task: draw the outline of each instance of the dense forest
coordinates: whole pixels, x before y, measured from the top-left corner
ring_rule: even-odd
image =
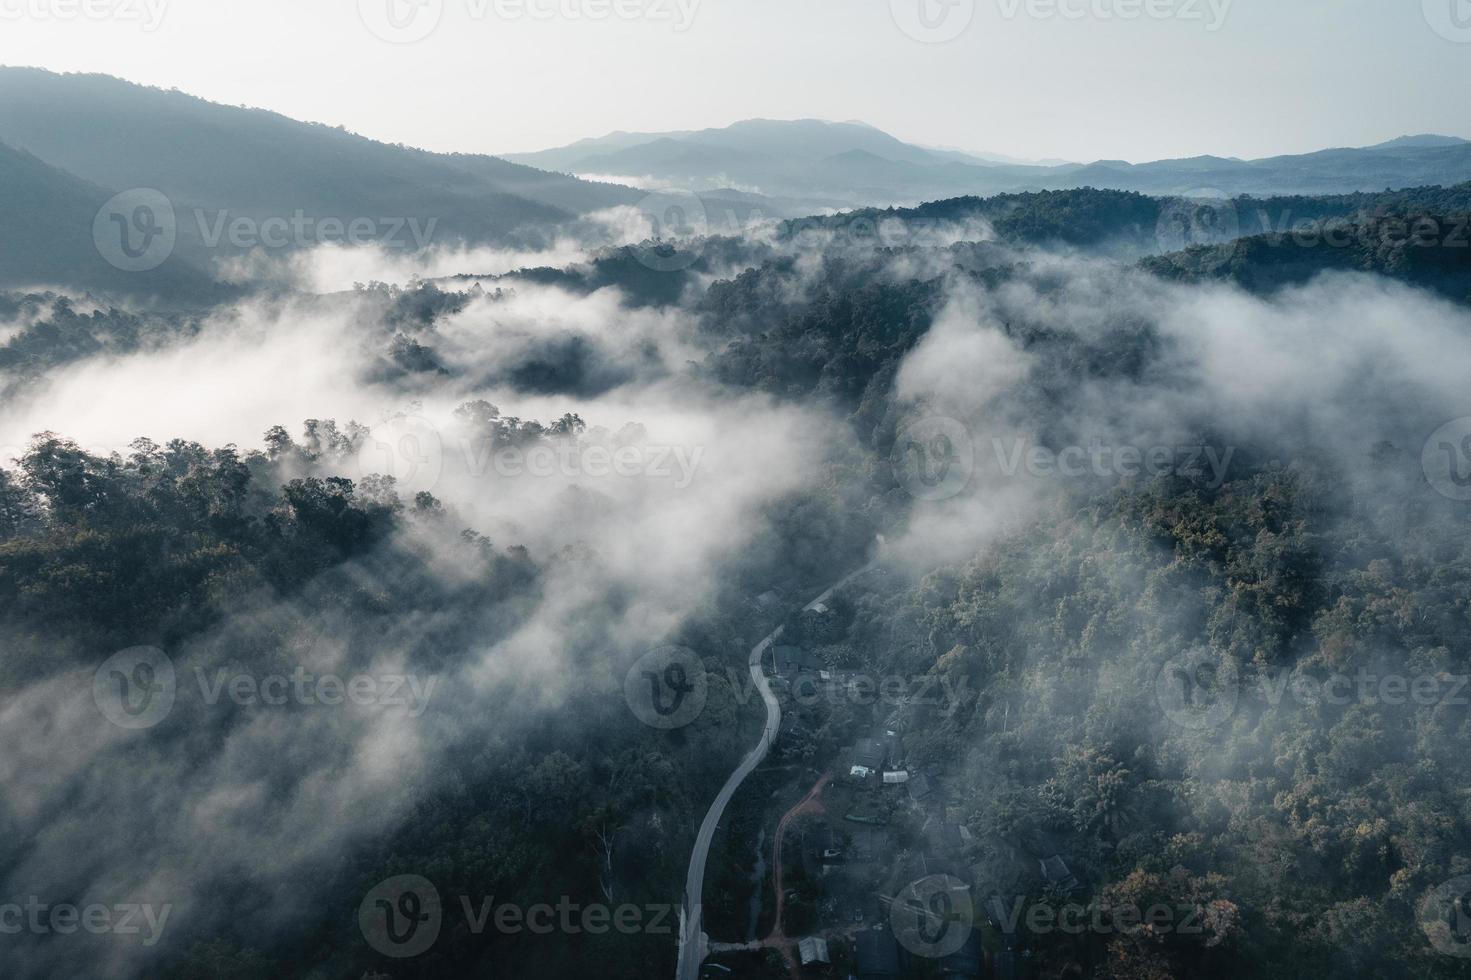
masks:
[[[86,678],[107,653],[146,644],[167,651],[181,674],[231,665],[260,676],[328,658],[339,671],[393,669],[444,678],[448,705],[401,732],[373,713],[329,722],[303,711],[271,739],[257,711],[217,712],[186,696],[146,742],[104,741],[96,755],[137,785],[115,790],[101,772],[2,820],[16,829],[165,792],[161,773],[249,746],[243,767],[257,818],[289,827],[297,803],[353,768],[321,745],[355,746],[380,725],[422,751],[409,771],[333,804],[374,815],[326,859],[281,856],[281,876],[308,883],[283,927],[271,856],[228,845],[190,891],[192,914],[148,963],[149,976],[218,978],[503,975],[644,977],[672,972],[685,863],[704,808],[761,730],[761,703],[740,687],[750,645],[781,623],[830,667],[935,677],[977,693],[965,711],[816,711],[777,763],[818,770],[874,723],[902,732],[914,766],[944,782],[967,836],[959,861],[981,893],[1061,905],[1030,868],[1039,852],[1067,854],[1079,901],[1188,907],[1207,924],[1201,933],[1030,934],[1020,941],[1039,977],[1461,976],[1461,960],[1431,948],[1418,917],[1428,890],[1471,869],[1469,717],[1452,697],[1416,705],[1282,696],[1280,679],[1393,674],[1445,683],[1467,674],[1471,581],[1462,504],[1426,484],[1424,438],[1453,412],[1453,382],[1427,362],[1467,324],[1471,260],[1454,238],[1471,206],[1471,185],[1384,194],[1232,201],[1242,238],[1141,258],[1175,204],[1134,194],[1080,189],[957,201],[788,223],[769,235],[609,248],[570,266],[299,298],[291,315],[346,309],[355,332],[341,356],[367,383],[411,394],[485,389],[568,404],[541,422],[505,414],[484,398],[460,400],[446,438],[495,450],[591,444],[580,401],[660,383],[740,410],[798,405],[827,426],[805,480],[763,502],[755,532],[715,562],[716,582],[682,615],[631,639],[616,628],[641,601],[636,583],[588,587],[615,558],[586,545],[540,552],[508,503],[497,519],[357,468],[370,428],[321,418],[266,431],[257,448],[143,440],[109,456],[47,431],[0,464],[0,683],[7,694]],[[11,397],[34,397],[72,365],[195,341],[231,318],[224,311],[146,312],[90,298],[31,292],[0,301],[0,384]],[[1057,452],[1092,438],[1230,448],[1229,469],[1026,481],[987,460],[994,436]],[[391,962],[361,942],[357,904],[378,881],[405,873],[429,876],[454,909],[432,950]],[[695,723],[673,732],[638,723],[619,694],[626,670],[651,642],[696,650],[707,671],[709,701]],[[458,913],[459,897],[635,905],[660,922],[625,934],[485,935]],[[976,476],[952,502],[920,499],[895,463],[907,422],[925,414],[959,418],[976,442]],[[580,333],[568,315],[487,368],[467,356],[466,320],[479,316],[506,335],[523,301],[571,303],[611,292],[634,345]],[[1212,727],[1181,724],[1160,706],[1159,672],[1191,649],[1231,669],[1234,710]],[[1238,406],[1212,371],[1266,363],[1271,384],[1313,373],[1275,348],[1339,336],[1345,351],[1299,391],[1269,390]],[[137,875],[225,805],[211,796],[182,815],[121,822],[141,843],[120,865]],[[475,667],[550,608],[567,639],[490,685]],[[568,527],[608,527],[628,518],[612,494],[580,489],[554,495],[547,510]],[[825,586],[877,556],[885,577],[842,593],[822,630],[791,614]],[[731,841],[713,875],[723,896],[750,887],[754,841]],[[42,867],[53,846],[42,840],[1,850],[3,868]],[[1240,319],[1267,353],[1204,351]],[[924,835],[896,812],[897,869]],[[1375,330],[1403,316],[1405,348],[1378,349]],[[1340,222],[1348,245],[1292,227],[1296,221]],[[649,341],[631,326],[663,315],[681,331]],[[953,385],[925,387],[937,364],[955,373]],[[1449,326],[1414,347],[1432,315]],[[871,237],[887,221],[910,231]]]
[[[1398,448],[1385,446],[1365,484],[1343,493],[1345,475],[1320,459],[1254,467],[1217,489],[1180,478],[1088,496],[975,560],[936,570],[905,592],[866,597],[829,656],[868,656],[884,671],[937,673],[981,693],[973,711],[925,717],[910,745],[911,763],[946,777],[973,838],[964,855],[987,890],[1061,908],[1066,897],[1047,892],[1019,855],[1064,851],[1091,904],[1192,909],[1204,929],[1037,935],[1027,939],[1043,975],[1065,975],[1070,963],[1115,977],[1460,976],[1460,962],[1429,947],[1417,923],[1425,892],[1467,870],[1466,707],[1452,693],[1466,673],[1468,563],[1459,508],[1426,497]],[[1159,666],[1195,646],[1239,664],[1239,697],[1229,718],[1201,730],[1162,717],[1155,687]],[[1289,676],[1316,679],[1368,675],[1443,679],[1427,701],[1298,699],[1275,686]],[[854,721],[840,714],[827,722],[840,732]]]

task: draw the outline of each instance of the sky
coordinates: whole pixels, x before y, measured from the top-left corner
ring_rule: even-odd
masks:
[[[347,128],[374,138],[437,150],[498,153],[541,149],[616,130],[645,131],[704,128],[755,117],[862,120],[911,142],[1032,158],[1148,160],[1205,154],[1251,157],[1377,142],[1410,133],[1471,134],[1471,0],[0,0],[0,63],[102,73]]]

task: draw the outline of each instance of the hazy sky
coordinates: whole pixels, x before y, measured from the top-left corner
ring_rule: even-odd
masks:
[[[1370,143],[1406,133],[1440,132],[1471,137],[1471,0],[0,0],[0,63],[99,72],[346,127],[369,136],[442,150],[497,152],[539,149],[614,130],[700,129],[751,117],[861,119],[910,141],[1031,157],[1150,159],[1207,153],[1250,156]]]

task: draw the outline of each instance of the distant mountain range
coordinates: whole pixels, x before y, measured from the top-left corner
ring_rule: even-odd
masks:
[[[757,119],[695,132],[618,133],[536,153],[510,154],[507,159],[535,167],[698,191],[727,188],[819,205],[904,204],[967,195],[1085,187],[1137,191],[1157,195],[1211,194],[1330,194],[1461,182],[1471,178],[1471,140],[1435,135],[1407,136],[1375,146],[1251,160],[1207,156],[1139,164],[1106,160],[1091,163],[1025,164],[906,143],[866,124],[812,120],[778,121]]]
[[[710,212],[795,217],[826,209],[889,205],[1022,191],[1095,187],[1156,195],[1326,194],[1471,181],[1471,141],[1445,136],[1407,136],[1376,146],[1249,161],[1206,157],[1134,165],[1115,160],[1081,164],[1006,163],[959,151],[915,146],[862,123],[751,120],[720,129],[654,134],[618,133],[508,160],[486,155],[437,153],[370,140],[343,130],[97,75],[63,75],[35,69],[0,67],[0,288],[54,285],[149,297],[217,296],[220,263],[254,247],[285,248],[347,238],[354,221],[368,229],[357,237],[411,249],[430,244],[506,244],[535,247],[578,216],[620,205],[638,205],[646,193],[615,181],[698,190]],[[136,273],[105,252],[135,233],[141,242],[163,241],[149,230],[159,211],[172,212],[167,258]],[[139,210],[136,201],[106,214],[115,193],[147,188],[156,206]]]
[[[161,192],[174,208],[179,242],[168,266],[209,266],[211,259],[239,251],[229,223],[245,218],[248,240],[281,235],[280,222],[301,217],[306,232],[286,231],[290,244],[345,237],[352,221],[384,240],[397,228],[392,244],[420,244],[403,229],[411,220],[434,243],[514,243],[534,240],[551,226],[589,212],[638,201],[642,195],[627,187],[585,181],[481,155],[436,153],[373,141],[337,128],[297,121],[269,111],[221,105],[178,92],[144,87],[104,75],[58,74],[29,68],[0,68],[0,163],[13,178],[0,187],[0,210],[55,216],[47,227],[8,223],[0,233],[0,248],[27,260],[0,268],[0,285],[31,284],[50,269],[56,282],[115,285],[112,275],[88,276],[92,264],[72,246],[90,249],[96,211],[114,192],[145,187]],[[55,240],[53,247],[25,256],[31,239]],[[121,282],[136,288],[142,284],[131,276]],[[68,260],[48,267],[46,257]]]

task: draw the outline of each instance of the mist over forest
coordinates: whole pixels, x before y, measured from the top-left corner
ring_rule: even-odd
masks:
[[[241,980],[478,977],[1236,978],[1463,977],[1471,950],[1471,390],[1471,142],[1437,135],[1264,159],[1030,162],[908,143],[867,124],[753,120],[722,128],[619,133],[511,158],[431,151],[101,75],[0,67],[0,745],[0,976]]]

